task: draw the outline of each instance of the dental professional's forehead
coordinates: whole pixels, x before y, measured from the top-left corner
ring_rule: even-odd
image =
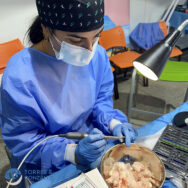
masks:
[[[98,36],[103,30],[103,26],[98,29],[92,31],[86,32],[66,32],[58,30],[55,30],[54,33],[59,39],[63,39],[64,37],[73,38],[78,38],[82,39],[89,38],[94,38]]]

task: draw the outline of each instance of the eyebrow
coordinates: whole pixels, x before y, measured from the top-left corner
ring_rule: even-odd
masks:
[[[69,34],[69,36],[82,39],[86,39],[86,37],[82,37],[75,34]],[[94,36],[95,37],[96,37],[103,31],[104,27]]]

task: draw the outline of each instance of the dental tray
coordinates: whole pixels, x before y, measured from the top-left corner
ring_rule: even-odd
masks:
[[[153,150],[161,159],[165,165],[167,169],[181,177],[182,179],[187,180],[188,180],[188,130],[183,129],[170,125],[168,125],[160,137]]]

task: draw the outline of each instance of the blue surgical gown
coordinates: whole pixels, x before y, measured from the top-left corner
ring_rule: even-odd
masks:
[[[116,119],[122,122],[127,122],[127,117],[121,111],[113,109],[113,102],[112,98],[113,92],[113,76],[108,58],[104,49],[98,45],[96,52],[89,65],[80,67],[67,64],[34,48],[26,48],[13,56],[9,61],[3,75],[1,89],[1,100],[2,106],[1,119],[2,123],[1,127],[2,131],[2,136],[7,146],[15,158],[21,161],[27,152],[42,140],[48,136],[62,133],[73,132],[88,132],[95,127],[101,130],[105,134],[111,134],[109,128],[110,120]],[[26,163],[33,164],[42,169],[56,171],[66,166],[70,163],[64,160],[65,149],[67,144],[75,143],[75,141],[61,137],[57,137],[48,140],[35,149],[26,160]]]

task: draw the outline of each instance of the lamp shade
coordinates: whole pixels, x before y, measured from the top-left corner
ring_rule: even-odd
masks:
[[[174,45],[181,35],[181,33],[179,30],[175,30],[174,32],[168,35],[162,40],[151,48],[145,52],[140,56],[136,59],[134,60],[133,64],[136,69],[144,76],[152,80],[158,80],[168,59],[170,55]]]

